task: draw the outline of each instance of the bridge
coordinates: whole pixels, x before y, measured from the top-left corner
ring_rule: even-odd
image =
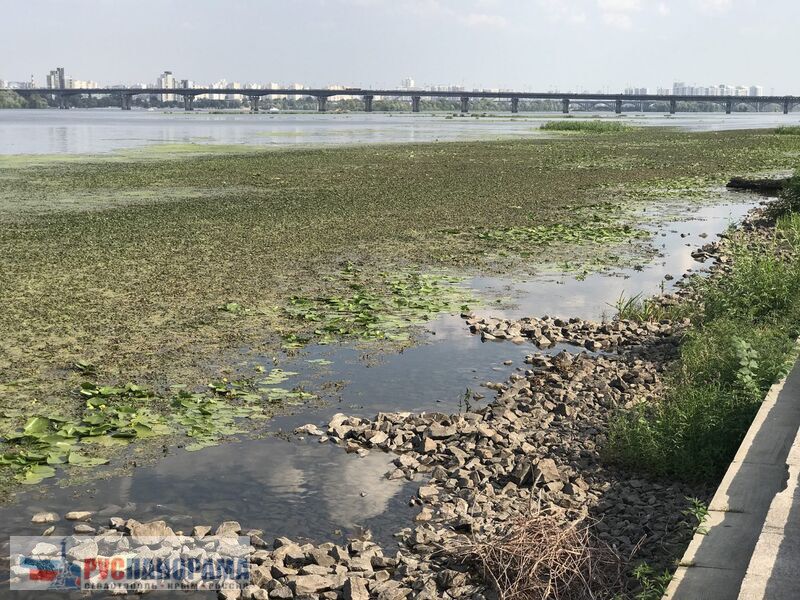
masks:
[[[69,108],[67,98],[71,96],[90,95],[119,95],[122,110],[130,110],[132,98],[138,95],[182,95],[185,110],[191,111],[196,97],[202,95],[234,95],[248,97],[252,112],[258,112],[260,101],[264,96],[316,97],[319,112],[326,112],[328,100],[332,97],[344,97],[362,98],[365,112],[372,112],[375,97],[410,98],[413,112],[419,112],[422,98],[459,98],[461,113],[469,113],[471,99],[509,100],[511,113],[518,113],[520,100],[552,100],[561,102],[562,113],[568,114],[572,105],[591,106],[605,105],[620,115],[625,109],[643,110],[645,105],[665,104],[670,114],[676,114],[679,102],[710,103],[723,107],[727,114],[731,114],[735,107],[742,105],[761,107],[771,105],[782,108],[784,114],[788,114],[800,101],[799,96],[691,96],[648,94],[642,95],[544,92],[440,91],[345,88],[335,90],[327,89],[249,89],[227,88],[113,88],[76,89],[28,88],[14,89],[16,93],[26,97],[33,95],[56,96],[60,108]]]

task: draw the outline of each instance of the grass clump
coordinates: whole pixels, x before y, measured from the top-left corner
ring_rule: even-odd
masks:
[[[546,131],[561,131],[574,132],[597,133],[617,133],[632,130],[632,127],[623,123],[612,121],[592,120],[588,121],[566,120],[560,120],[556,121],[548,121],[539,128]]]
[[[781,126],[776,128],[774,132],[778,135],[800,135],[800,126]]]
[[[612,426],[609,439],[611,457],[631,467],[648,471],[654,474],[686,480],[714,479],[721,476],[737,450],[769,387],[787,372],[795,355],[795,341],[800,333],[800,262],[797,257],[800,237],[800,215],[791,213],[779,219],[774,239],[752,243],[735,235],[728,249],[733,262],[729,272],[696,282],[697,297],[691,304],[693,326],[683,339],[679,357],[667,376],[664,396],[659,402],[644,404],[619,416]],[[648,310],[639,299],[625,308],[630,316],[639,316]]]

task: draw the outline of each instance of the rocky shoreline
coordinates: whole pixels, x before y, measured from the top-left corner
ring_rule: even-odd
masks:
[[[527,318],[514,321],[481,317],[471,313],[462,315],[469,330],[488,342],[533,343],[537,348],[506,382],[485,384],[497,394],[488,405],[454,414],[430,413],[380,413],[373,419],[337,414],[325,425],[307,424],[294,431],[299,437],[313,437],[352,453],[386,452],[396,455],[386,478],[420,481],[411,503],[419,509],[413,525],[396,533],[401,548],[390,557],[366,535],[347,544],[301,544],[283,537],[267,544],[258,531],[244,531],[235,521],[220,525],[216,533],[250,536],[253,568],[250,586],[220,591],[220,598],[315,598],[319,599],[496,598],[486,565],[477,564],[472,548],[501,538],[527,515],[546,515],[562,528],[586,522],[594,544],[612,553],[625,571],[640,561],[663,571],[682,551],[692,534],[687,498],[708,499],[713,491],[710,487],[652,480],[614,467],[602,455],[610,421],[615,411],[658,398],[662,376],[675,356],[689,321],[638,322],[624,319],[599,324],[579,319]],[[182,535],[161,523],[144,525],[114,517],[106,527],[97,529],[79,522],[75,534],[135,535],[138,527],[151,526],[165,535]],[[726,271],[725,235],[695,252],[697,260],[712,259],[711,277]],[[760,209],[739,227],[749,235],[770,236],[771,228]],[[656,300],[665,306],[681,302],[692,292],[685,286]],[[210,527],[193,531],[207,536]]]

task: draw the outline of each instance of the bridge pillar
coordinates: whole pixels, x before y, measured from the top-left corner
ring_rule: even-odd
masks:
[[[252,95],[248,97],[250,105],[250,113],[258,113],[260,109],[260,96],[256,95]]]
[[[677,106],[677,101],[674,99],[670,99],[669,109],[669,113],[673,116],[676,112]]]
[[[732,109],[733,103],[731,100],[727,100],[725,104],[725,108],[726,114],[730,114],[732,113]]]
[[[518,97],[515,97],[511,98],[511,112],[514,113],[518,113],[519,111],[519,99]]]
[[[789,100],[784,100],[783,105],[783,114],[789,114],[789,113],[791,109],[791,104]]]
[[[121,110],[131,110],[131,106],[132,96],[131,94],[121,94]]]
[[[569,114],[570,108],[570,101],[568,98],[564,98],[563,100],[562,98],[562,113],[567,114]]]
[[[57,94],[58,103],[59,109],[65,109],[63,110],[69,109],[69,105],[67,101],[67,96],[64,94]]]
[[[193,105],[194,99],[194,95],[189,94],[185,94],[183,95],[184,107],[185,111],[192,111],[194,110]]]
[[[373,104],[374,96],[370,95],[363,96],[365,112],[372,112],[373,110]]]
[[[412,112],[416,113],[420,113],[421,101],[421,97],[419,96],[412,96],[411,101],[412,99]]]
[[[623,103],[622,99],[616,99],[615,102],[615,113],[618,114],[622,114],[622,109]]]
[[[326,112],[327,104],[327,97],[323,96],[319,96],[317,97],[318,107],[318,112]]]
[[[464,96],[462,97],[461,98],[461,113],[468,113],[469,111],[469,97],[465,96]]]

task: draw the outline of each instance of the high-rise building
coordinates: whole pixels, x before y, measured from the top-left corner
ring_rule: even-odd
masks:
[[[274,82],[270,82],[263,87],[266,89],[275,90],[280,89],[284,89],[283,86],[278,83]],[[274,100],[286,98],[286,96],[284,95],[270,94],[267,98],[270,100]]]
[[[225,100],[231,101],[240,100],[243,96],[240,94],[225,94]],[[238,82],[231,82],[227,87],[230,89],[243,89],[242,83]]]
[[[415,82],[413,78],[411,77],[405,77],[401,82],[401,89],[411,90],[415,88]]]
[[[171,71],[165,71],[158,77],[155,88],[168,89],[176,89],[176,81]],[[174,102],[176,97],[175,94],[168,93],[159,95],[162,102]]]
[[[765,95],[764,94],[764,89],[762,86],[754,85],[749,88],[749,95],[753,97],[757,97]]]
[[[66,82],[66,89],[96,89],[100,86],[97,82],[93,81],[81,80],[70,78],[68,78]]]
[[[65,71],[63,67],[59,67],[54,70],[50,71],[46,78],[46,87],[50,89],[65,89],[66,87]]]

